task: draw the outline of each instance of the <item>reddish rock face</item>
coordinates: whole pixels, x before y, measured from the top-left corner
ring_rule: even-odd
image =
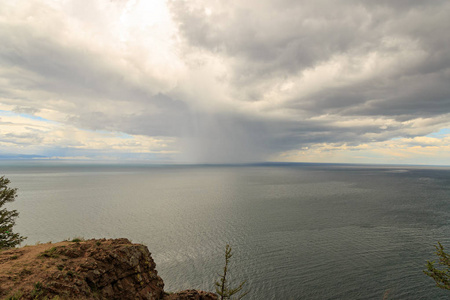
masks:
[[[57,296],[63,299],[114,299],[185,300],[214,300],[218,298],[215,294],[192,290],[185,291],[169,295],[165,293],[163,280],[159,277],[155,268],[155,264],[147,247],[139,244],[132,244],[128,239],[119,239],[111,240],[101,239],[75,242],[63,242],[55,244],[43,244],[4,251],[0,252],[0,299],[7,298],[13,296],[23,299],[31,299],[50,298]]]

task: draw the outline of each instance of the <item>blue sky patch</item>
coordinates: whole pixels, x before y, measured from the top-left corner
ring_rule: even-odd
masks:
[[[437,132],[432,133],[426,136],[429,137],[437,138],[441,138],[445,137],[445,136],[450,134],[450,128],[443,128],[441,129]]]

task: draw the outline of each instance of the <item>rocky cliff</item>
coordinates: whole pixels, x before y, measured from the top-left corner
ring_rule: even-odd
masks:
[[[27,246],[17,249],[5,250],[0,253],[0,299],[124,299],[181,300],[214,300],[218,298],[215,294],[194,290],[190,290],[169,294],[164,291],[164,281],[159,277],[155,268],[155,264],[147,247],[139,244],[133,244],[126,239],[116,239],[112,240],[100,239],[95,240],[41,244],[34,246]]]

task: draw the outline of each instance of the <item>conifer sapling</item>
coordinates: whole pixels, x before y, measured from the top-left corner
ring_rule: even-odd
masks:
[[[225,253],[225,264],[224,268],[223,273],[220,277],[219,281],[215,282],[216,293],[220,296],[220,300],[229,299],[231,300],[233,295],[236,295],[236,300],[240,300],[241,299],[248,294],[248,291],[242,292],[243,287],[246,282],[245,280],[235,288],[230,288],[227,277],[228,273],[228,267],[230,260],[232,256],[231,248],[227,243]],[[236,294],[241,293],[240,296]]]

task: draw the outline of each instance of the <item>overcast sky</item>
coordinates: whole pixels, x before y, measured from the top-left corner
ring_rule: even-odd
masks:
[[[134,0],[1,0],[0,13],[0,156],[25,154],[57,159],[110,160],[148,160],[154,162],[219,163],[270,161],[436,164],[450,164],[450,1],[396,0],[361,1],[237,0],[218,1],[212,0]]]

